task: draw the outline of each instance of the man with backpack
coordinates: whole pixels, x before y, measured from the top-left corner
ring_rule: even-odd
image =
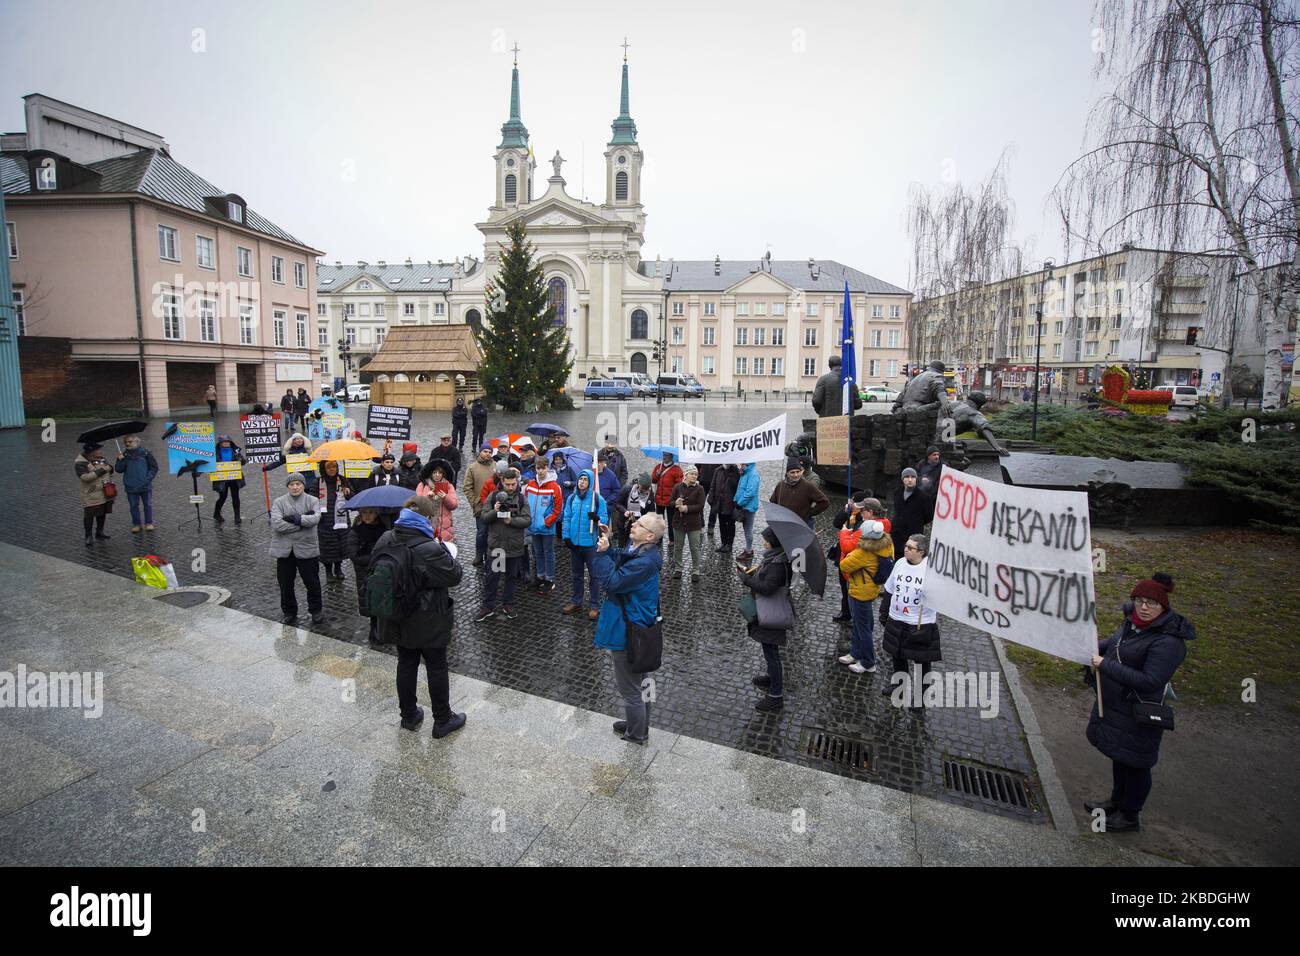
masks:
[[[434,719],[432,737],[440,739],[464,726],[467,716],[451,711],[446,651],[451,635],[454,602],[447,590],[459,583],[463,572],[450,547],[434,537],[433,521],[436,513],[432,500],[415,495],[405,503],[392,530],[382,536],[372,550],[365,592],[368,613],[377,619],[380,641],[397,644],[398,658],[396,681],[403,730],[416,731],[424,719],[424,710],[417,705],[416,686],[420,661],[424,661]]]

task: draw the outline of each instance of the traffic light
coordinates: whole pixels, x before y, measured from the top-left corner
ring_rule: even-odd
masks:
[[[1186,341],[1185,345],[1192,346],[1197,345],[1197,338],[1199,331],[1199,327],[1189,326],[1187,330]]]

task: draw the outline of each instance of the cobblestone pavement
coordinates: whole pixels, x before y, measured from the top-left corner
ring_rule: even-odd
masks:
[[[763,670],[761,649],[744,631],[730,557],[707,544],[700,578],[662,581],[666,663],[658,673],[652,727],[1008,816],[1046,823],[1044,804],[1016,708],[1000,680],[997,717],[982,719],[977,707],[936,709],[917,715],[893,708],[881,692],[889,674],[855,676],[834,661],[847,650],[848,630],[829,620],[838,610],[838,589],[831,580],[824,600],[795,585],[798,624],[786,648],[786,708],[776,716],[757,713],[751,676]],[[266,551],[270,536],[264,493],[253,480],[243,491],[243,525],[212,523],[209,488],[201,525],[195,523],[189,481],[161,475],[155,483],[155,532],[132,535],[125,499],[107,521],[111,540],[84,546],[73,461],[79,450],[73,438],[92,423],[61,423],[54,442],[44,442],[39,427],[0,433],[0,462],[11,505],[0,527],[0,540],[129,577],[131,556],[155,552],[174,562],[181,584],[213,584],[231,589],[230,606],[275,621],[280,615],[274,563]],[[589,710],[622,715],[610,664],[592,645],[594,622],[558,613],[568,599],[569,566],[566,550],[558,547],[557,588],[547,597],[521,589],[514,623],[497,618],[475,625],[482,574],[467,565],[464,580],[453,592],[457,624],[449,658],[453,672]],[[571,412],[549,412],[546,419],[570,429],[576,444],[589,447],[596,434],[618,431],[632,472],[653,464],[630,445],[671,439],[671,419],[698,412],[696,423],[714,430],[740,429],[787,410],[794,435],[800,430],[801,408],[753,405],[729,408],[612,403]],[[970,761],[1029,779],[1030,807],[1017,807],[945,786],[946,760]],[[986,635],[945,620],[941,670],[1001,674],[996,655]],[[345,564],[346,581],[324,584],[326,621],[317,631],[334,638],[366,644],[366,621],[358,616],[352,569]],[[869,749],[868,769],[849,768],[816,753],[818,733],[860,741]],[[416,414],[415,435],[423,455],[449,423],[449,415]],[[456,514],[457,537],[464,553],[473,554],[473,521],[465,505]],[[534,418],[497,415],[489,420],[489,435],[522,430]],[[143,440],[163,464],[160,420],[152,422]],[[764,501],[779,476],[780,463],[761,465]],[[237,415],[219,414],[218,431],[238,435]],[[86,608],[93,621],[112,627],[112,608]],[[269,473],[271,497],[283,492],[284,470]],[[206,573],[190,571],[194,548],[205,551]],[[829,521],[818,526],[828,542]]]

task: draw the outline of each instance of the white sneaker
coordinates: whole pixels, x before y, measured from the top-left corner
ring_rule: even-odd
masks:
[[[876,666],[866,667],[856,662],[849,666],[849,670],[855,674],[874,673],[876,672]]]
[[[852,665],[856,663],[856,659],[849,653],[838,658],[838,663],[846,665]]]

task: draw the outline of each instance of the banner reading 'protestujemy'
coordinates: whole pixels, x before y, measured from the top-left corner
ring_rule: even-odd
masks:
[[[718,433],[699,428],[679,419],[676,423],[676,444],[683,462],[702,464],[742,464],[750,462],[783,459],[786,442],[786,416],[782,414],[752,429],[735,433]]]
[[[988,481],[944,466],[938,482],[924,590],[924,604],[950,617],[1005,639],[1086,665],[1097,650],[1093,570],[1087,493],[1034,489]]]

